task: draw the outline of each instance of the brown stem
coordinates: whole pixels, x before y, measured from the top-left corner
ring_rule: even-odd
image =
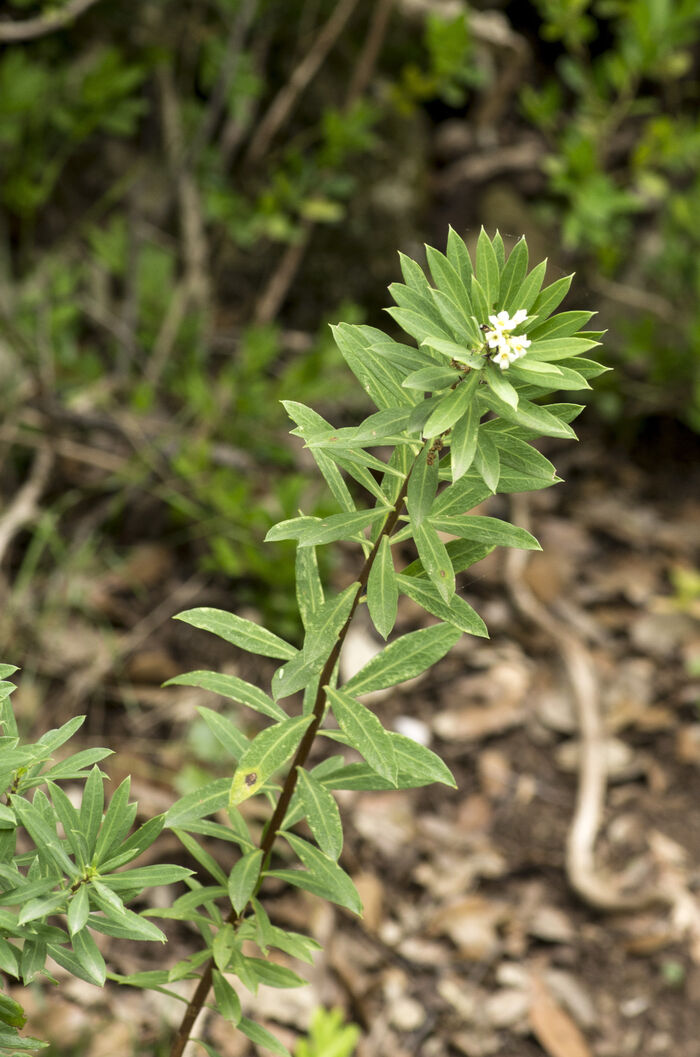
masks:
[[[265,829],[260,847],[263,853],[260,873],[262,877],[278,831],[282,824],[297,783],[298,775],[297,768],[304,765],[309,755],[317,732],[325,713],[326,697],[325,688],[330,681],[349,628],[363,592],[366,588],[371,570],[383,537],[391,534],[396,526],[407,492],[412,467],[407,474],[393,508],[389,514],[365,562],[358,578],[358,588],[350,612],[326,661],[320,676],[313,711],[313,719],[303,736],[286,777],[280,796],[272,816]],[[188,1005],[170,1053],[170,1057],[181,1057],[197,1017],[206,1001],[212,982],[214,963],[213,958],[207,962],[194,994]],[[238,913],[232,909],[227,920],[234,926],[245,912]]]

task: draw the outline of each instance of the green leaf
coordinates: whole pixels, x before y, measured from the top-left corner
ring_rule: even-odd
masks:
[[[225,873],[210,853],[199,844],[192,836],[182,829],[174,829],[174,833],[195,860],[221,885],[226,886],[227,882],[227,878]]]
[[[77,862],[82,866],[86,864],[88,856],[86,844],[83,835],[79,812],[75,808],[66,794],[59,786],[49,781],[47,784],[50,791],[54,810],[58,820],[62,825],[66,841]]]
[[[540,487],[551,485],[558,480],[555,468],[551,462],[530,444],[510,434],[500,434],[494,431],[493,438],[500,452],[502,475],[507,473],[510,467],[519,473],[540,480]]]
[[[165,825],[169,828],[185,828],[190,822],[212,814],[222,808],[226,807],[230,785],[230,778],[221,778],[207,784],[200,789],[195,790],[176,801],[169,809],[165,816]]]
[[[451,387],[460,376],[455,368],[433,365],[411,372],[402,382],[403,387],[417,390],[434,392]]]
[[[492,545],[507,546],[530,550],[542,550],[536,538],[524,529],[497,518],[480,515],[444,516],[431,517],[432,523],[436,529],[459,537],[482,542]]]
[[[438,479],[438,457],[435,452],[431,452],[429,446],[425,445],[417,457],[408,481],[407,492],[407,505],[413,527],[418,527],[428,515],[437,491]]]
[[[491,545],[458,539],[447,543],[446,548],[448,555],[456,573],[462,572],[491,553],[495,545]],[[419,559],[403,569],[401,575],[414,577],[427,578],[427,574],[423,568],[422,564]]]
[[[239,760],[246,751],[250,744],[249,740],[242,734],[231,720],[215,711],[199,705],[196,710],[222,746],[235,760]],[[280,709],[283,719],[287,718],[285,713]]]
[[[454,571],[451,565],[447,550],[430,522],[427,521],[418,527],[414,527],[414,541],[423,567],[445,602],[449,602],[455,591]]]
[[[300,547],[325,544],[339,540],[352,540],[364,529],[378,520],[385,517],[390,509],[386,507],[358,511],[354,513],[346,513],[331,515],[323,519],[307,517],[302,517],[281,522],[270,530],[265,538],[266,543],[272,540],[296,539]],[[290,654],[285,654],[284,659],[289,659]]]
[[[327,686],[326,691],[335,718],[352,745],[375,771],[395,786],[397,777],[397,765],[388,733],[374,713],[358,701],[344,689],[340,691]]]
[[[327,600],[317,611],[310,623],[306,633],[302,654],[309,659],[318,657],[321,653],[327,656],[335,645],[341,631],[346,623],[355,603],[359,587],[359,582],[354,582],[337,595]]]
[[[218,969],[223,972],[228,968],[231,956],[238,944],[236,934],[231,923],[227,922],[218,930],[212,944],[212,956]]]
[[[465,243],[455,230],[450,225],[449,230],[447,244],[447,258],[458,273],[468,290],[473,271],[471,259]]]
[[[448,258],[433,247],[426,246],[426,255],[433,279],[436,287],[447,295],[461,311],[465,317],[471,314],[471,304],[468,291],[460,275]]]
[[[423,435],[428,438],[434,437],[446,432],[466,413],[472,404],[476,404],[474,398],[475,388],[478,383],[478,375],[473,372],[470,377],[456,386],[452,391],[443,397],[441,401],[432,412],[423,429]]]
[[[466,410],[456,422],[453,427],[450,442],[450,450],[451,458],[450,463],[453,483],[457,481],[470,469],[473,462],[477,445],[478,428],[480,419],[480,408],[477,400],[472,398],[478,382],[478,374],[472,373],[464,382],[460,388],[467,389],[469,393]]]
[[[428,281],[421,267],[416,261],[399,251],[399,258],[402,275],[407,286],[419,292],[427,290],[429,286]]]
[[[507,421],[531,430],[537,435],[541,435],[575,439],[575,433],[572,428],[554,414],[550,407],[535,404],[524,398],[520,398],[517,411],[513,411],[511,407],[502,401],[492,392],[483,392],[481,396],[485,403]]]
[[[207,607],[202,607],[178,613],[175,618],[198,628],[206,630],[246,651],[269,657],[284,659],[290,658],[297,652],[293,647],[265,628],[250,621],[218,609]]]
[[[433,508],[432,514],[458,514],[465,513],[477,506],[492,494],[491,490],[473,470],[469,475],[462,478],[457,482],[452,483],[439,494]],[[482,426],[479,433],[483,432],[484,427]]]
[[[89,900],[87,888],[85,884],[81,884],[71,898],[68,910],[67,921],[70,935],[72,937],[83,929],[87,921],[89,913]]]
[[[400,376],[390,360],[386,358],[381,350],[387,344],[387,336],[381,331],[375,328],[341,323],[337,326],[331,328],[336,343],[348,365],[362,386],[380,410],[412,405],[416,398],[401,387]]]
[[[492,308],[498,296],[500,277],[500,271],[497,258],[491,240],[482,226],[477,243],[476,256],[476,275],[484,291],[488,307]]]
[[[237,1026],[241,1019],[241,1005],[237,993],[220,971],[215,969],[213,973],[213,985],[217,1011],[228,1021]]]
[[[324,592],[319,573],[316,551],[313,547],[297,548],[296,553],[295,563],[296,585],[296,597],[299,610],[304,626],[308,627],[310,621],[314,614],[324,602]]]
[[[401,591],[433,615],[466,633],[488,638],[488,631],[483,621],[467,602],[455,593],[449,603],[445,602],[434,586],[421,577],[400,575],[396,578]]]
[[[505,264],[505,248],[503,239],[498,229],[497,229],[492,242],[498,265],[499,273],[501,272]]]
[[[317,894],[351,910],[358,915],[362,915],[362,903],[351,879],[335,861],[306,841],[291,833],[285,831],[283,835],[308,871],[300,873],[303,878],[292,882],[304,887],[310,883],[315,885]],[[292,870],[283,872],[287,874],[296,874],[301,872]],[[280,876],[281,871],[271,871],[272,876]]]
[[[527,352],[528,363],[534,360],[550,362],[558,361],[580,355],[592,349],[600,346],[600,342],[588,338],[578,337],[559,337],[533,341]]]
[[[367,585],[367,605],[373,623],[380,635],[386,640],[396,622],[398,593],[390,542],[388,536],[383,536],[370,572]]]
[[[472,352],[464,345],[451,340],[446,340],[429,335],[422,344],[425,345],[451,360],[455,360],[476,370],[481,370],[487,361],[483,355]],[[477,330],[476,335],[477,341],[481,341],[481,336]]]
[[[473,276],[471,286],[471,298],[475,317],[480,324],[486,323],[488,315],[490,314],[490,308],[486,293],[476,276]]]
[[[72,936],[73,952],[80,965],[84,970],[87,978],[98,986],[103,986],[106,976],[106,967],[102,956],[89,930],[85,928]],[[52,954],[55,958],[55,950],[49,945]]]
[[[40,777],[32,780],[34,784],[38,784],[48,778],[54,780],[61,779],[82,778],[86,777],[83,769],[114,754],[111,749],[97,748],[87,749],[74,754],[57,764],[44,771]]]
[[[302,689],[307,688],[320,673],[324,663],[324,658],[317,654],[309,657],[301,650],[294,659],[287,662],[274,673],[271,685],[272,694],[276,700],[282,699]]]
[[[94,854],[103,817],[104,799],[104,789],[103,780],[99,769],[96,765],[90,773],[84,787],[80,811],[80,822],[82,831],[89,857]]]
[[[532,359],[528,361],[518,360],[512,367],[512,377],[533,385],[541,387],[545,390],[578,391],[590,389],[591,387],[585,378],[575,370],[567,367],[558,367],[553,364]]]
[[[100,864],[101,871],[107,871],[134,859],[154,843],[164,826],[165,815],[161,814],[148,820],[133,833],[118,849],[111,850],[117,853],[112,855]]]
[[[228,880],[228,887],[229,897],[236,913],[240,915],[247,905],[254,893],[260,876],[263,854],[259,848],[243,856],[234,866]]]
[[[437,782],[457,789],[457,784],[450,770],[436,754],[426,747],[401,734],[393,732],[390,735],[393,743],[401,774],[408,776],[417,783],[422,784]]]
[[[113,891],[128,890],[134,889],[140,891],[146,888],[175,883],[193,875],[193,871],[184,867],[172,864],[155,864],[150,866],[139,867],[132,869],[111,874],[103,879]]]
[[[246,1017],[241,1017],[239,1022],[237,1028],[256,1045],[264,1047],[280,1057],[292,1057],[288,1049],[269,1031]]]
[[[355,510],[355,504],[341,475],[327,454],[315,449],[311,449],[314,458],[332,494],[343,510],[351,512]],[[330,424],[313,410],[300,403],[293,401],[282,401],[283,405],[289,416],[297,425],[297,429],[291,432],[302,437],[332,429]]]
[[[516,309],[514,299],[521,286],[527,272],[528,260],[528,249],[524,236],[514,246],[503,269],[500,281],[498,302],[499,308],[513,313]]]
[[[326,788],[302,767],[297,767],[298,788],[307,821],[312,833],[322,852],[334,860],[338,859],[342,851],[343,835],[340,814],[334,797]]]
[[[130,777],[126,777],[120,784],[113,795],[104,817],[97,839],[94,851],[94,863],[98,864],[108,855],[113,853],[114,848],[119,846],[133,824],[136,815],[137,805],[128,803],[130,788]]]
[[[166,942],[166,935],[152,922],[124,907],[119,914],[113,911],[110,917],[102,917],[96,914],[90,914],[87,921],[88,927],[93,930],[116,938],[132,940],[139,942]],[[105,909],[106,904],[103,900],[100,904],[101,909]],[[191,920],[190,916],[185,920]]]
[[[308,715],[286,720],[265,729],[256,736],[240,760],[233,777],[229,798],[229,807],[237,805],[256,793],[269,777],[285,763],[296,749],[304,732],[312,720],[312,716]]]
[[[257,687],[235,676],[208,671],[197,670],[177,676],[167,681],[164,686],[179,685],[199,687],[247,706],[262,714],[274,719],[287,718],[283,709]]]
[[[519,399],[518,393],[511,383],[504,376],[504,372],[498,366],[491,364],[484,372],[484,377],[488,385],[498,398],[503,401],[515,410],[517,410]]]
[[[460,637],[459,631],[447,624],[440,624],[409,633],[387,646],[346,683],[343,689],[346,693],[357,695],[396,685],[422,673],[443,657]]]
[[[511,303],[514,311],[521,309],[531,310],[538,297],[547,266],[547,259],[536,266],[526,277],[521,284]],[[534,309],[531,314],[535,314]]]
[[[11,1051],[13,1054],[22,1051],[26,1052],[35,1050],[46,1047],[49,1044],[29,1036],[19,1036],[15,1029],[9,1026],[6,1028],[0,1028],[0,1049]]]
[[[68,895],[65,890],[57,893],[53,892],[48,895],[26,901],[23,905],[17,919],[18,927],[40,919],[42,920],[64,908]]]
[[[533,314],[537,314],[540,319],[544,319],[552,313],[559,305],[565,297],[570,288],[574,275],[572,274],[556,281],[540,292],[532,306],[532,310]]]
[[[533,341],[548,338],[572,336],[583,329],[595,313],[584,311],[567,311],[551,317],[537,324],[528,330],[528,337]]]
[[[235,967],[238,972],[243,961],[249,974],[255,981],[255,987],[260,984],[278,988],[293,988],[306,985],[307,981],[288,968],[269,959],[263,959],[247,956],[241,956]]]
[[[69,740],[83,724],[85,720],[86,716],[77,716],[68,721],[59,728],[48,731],[40,737],[38,744],[45,748],[50,754]]]
[[[76,867],[63,849],[63,844],[56,832],[55,828],[47,823],[34,805],[18,796],[12,796],[11,805],[22,824],[29,833],[37,847],[52,861],[61,873],[70,878],[74,877],[76,873]]]

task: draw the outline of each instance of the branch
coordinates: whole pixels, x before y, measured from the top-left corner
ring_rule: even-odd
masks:
[[[41,446],[36,454],[28,479],[0,518],[0,562],[15,535],[37,514],[37,503],[46,485],[53,463],[53,451],[47,446]]]
[[[36,39],[61,29],[86,11],[98,1],[96,0],[70,0],[60,9],[51,11],[39,16],[20,21],[6,20],[0,21],[0,43],[12,43]]]
[[[262,854],[259,882],[265,870],[277,833],[283,822],[298,780],[298,768],[305,765],[324,715],[326,703],[325,687],[330,681],[348,631],[360,600],[366,588],[371,570],[383,537],[393,533],[406,497],[411,470],[409,470],[393,508],[389,514],[365,562],[358,578],[358,587],[351,611],[325,663],[320,678],[313,710],[313,719],[305,732],[289,769],[274,812],[265,828],[260,846]],[[169,1057],[182,1057],[196,1020],[208,996],[212,983],[214,961],[212,957],[206,964],[194,994],[186,1010]],[[239,923],[246,910],[237,913],[233,908],[227,920],[233,927]]]

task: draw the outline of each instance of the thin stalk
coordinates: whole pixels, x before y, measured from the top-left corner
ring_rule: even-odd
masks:
[[[303,767],[309,755],[326,709],[326,687],[330,681],[361,596],[366,589],[370,573],[383,537],[391,535],[397,523],[406,497],[409,479],[412,471],[412,466],[403,483],[397,499],[368,555],[358,578],[358,588],[348,617],[322,669],[312,714],[313,718],[303,736],[286,777],[282,790],[274,811],[264,830],[260,846],[263,853],[257,890],[262,881],[277,833],[283,822],[297,783],[299,767]],[[195,1022],[206,1000],[212,985],[214,962],[212,957],[206,964],[196,989],[188,1005],[170,1052],[170,1057],[181,1057]],[[234,926],[240,921],[246,910],[238,913],[232,908],[227,921]]]

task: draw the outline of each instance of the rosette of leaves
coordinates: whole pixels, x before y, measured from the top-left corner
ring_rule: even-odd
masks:
[[[457,590],[455,577],[498,546],[540,549],[533,535],[503,519],[469,513],[489,495],[545,488],[558,481],[553,465],[532,444],[539,437],[571,438],[580,403],[544,402],[555,391],[582,392],[604,368],[589,357],[601,334],[585,330],[592,313],[557,310],[570,288],[571,275],[544,287],[546,261],[529,270],[527,243],[521,238],[507,257],[501,237],[480,233],[474,263],[463,240],[451,229],[445,253],[427,248],[428,276],[412,259],[401,257],[404,282],[390,287],[396,306],[388,312],[414,343],[408,344],[370,326],[339,324],[333,331],[338,348],[377,410],[356,427],[338,429],[304,404],[284,402],[296,434],[310,450],[339,510],[323,518],[301,515],[272,527],[266,539],[296,541],[296,598],[306,634],[299,650],[256,623],[216,609],[193,609],[178,618],[221,637],[238,648],[281,661],[267,693],[235,676],[199,671],[177,677],[171,682],[205,688],[263,715],[270,723],[249,739],[232,718],[202,707],[200,714],[235,763],[233,779],[221,779],[175,803],[165,818],[212,881],[195,885],[164,916],[196,919],[204,942],[198,952],[170,972],[146,973],[152,986],[163,986],[176,975],[199,978],[170,1055],[179,1057],[212,987],[216,1008],[254,1042],[280,1055],[289,1052],[270,1032],[242,1014],[239,987],[295,986],[303,981],[269,952],[311,960],[314,942],[274,925],[263,906],[261,887],[268,877],[319,895],[352,912],[361,913],[360,898],[341,862],[343,835],[335,791],[418,787],[434,782],[456,785],[445,763],[431,750],[387,728],[362,696],[412,678],[434,665],[464,633],[487,637],[485,623]],[[366,604],[377,631],[385,640],[392,634],[401,593],[420,604],[438,622],[396,637],[343,686],[338,686],[338,658],[357,607]],[[339,593],[327,592],[319,576],[315,548],[342,541],[356,546],[363,559],[355,582]],[[493,362],[487,336],[500,312],[523,321],[519,335],[530,343],[505,371]],[[271,814],[259,844],[254,843],[239,807],[254,794],[268,798]],[[237,844],[241,855],[228,875],[193,834],[218,837]],[[355,750],[364,762],[347,762],[342,754],[311,760],[318,737]],[[412,540],[416,559],[400,569],[400,556]],[[228,810],[230,827],[209,817],[222,807]]]

